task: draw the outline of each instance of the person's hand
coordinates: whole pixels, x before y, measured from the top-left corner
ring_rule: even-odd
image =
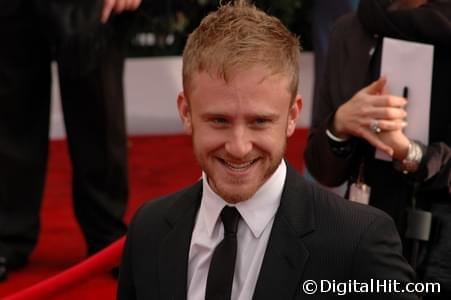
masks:
[[[383,131],[378,134],[378,138],[385,144],[390,147],[393,151],[392,157],[397,160],[402,160],[406,158],[409,150],[410,141],[408,137],[400,130],[396,130],[394,131]]]
[[[141,3],[141,0],[104,0],[104,2],[101,17],[101,22],[105,24],[108,20],[112,12],[116,13],[120,13],[124,11],[132,11],[137,9]]]
[[[384,93],[384,89],[386,82],[385,78],[381,77],[355,94],[351,99],[339,107],[335,114],[331,129],[334,135],[341,138],[348,138],[352,136],[360,137],[366,140],[375,147],[383,151],[392,157],[394,149],[378,137],[379,133],[375,133],[371,128],[371,124],[376,120],[379,128],[382,132],[389,131],[401,131],[406,125],[405,118],[407,114],[404,108],[407,102],[404,98]]]

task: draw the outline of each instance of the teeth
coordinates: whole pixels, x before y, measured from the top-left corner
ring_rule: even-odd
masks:
[[[245,163],[237,164],[225,161],[223,162],[230,168],[236,170],[243,170],[251,166],[254,162],[254,161],[247,162]]]

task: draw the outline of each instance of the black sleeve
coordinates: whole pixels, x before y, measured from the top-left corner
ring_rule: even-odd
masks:
[[[431,0],[417,8],[404,10],[398,10],[387,13],[387,16],[392,24],[396,27],[399,32],[402,32],[406,39],[417,40],[415,41],[433,44],[438,46],[451,47],[451,1]]]
[[[438,143],[434,143],[424,148],[424,156],[416,173],[412,174],[416,179],[418,181],[422,183],[422,188],[433,190],[439,190],[446,189],[449,195],[451,195],[451,148],[443,142]]]
[[[309,134],[304,156],[307,168],[312,175],[321,183],[327,186],[338,186],[345,182],[350,176],[353,169],[353,162],[355,162],[358,154],[355,150],[355,146],[357,139],[353,138],[348,142],[341,145],[331,140],[326,134],[326,130],[331,122],[338,107],[334,102],[331,95],[332,85],[341,84],[334,79],[336,72],[339,72],[339,65],[340,54],[344,46],[344,30],[343,22],[338,21],[332,32],[329,47],[332,52],[328,55],[324,72],[323,80],[319,83],[320,87],[315,95],[312,118],[312,125]],[[349,99],[341,99],[342,104]]]

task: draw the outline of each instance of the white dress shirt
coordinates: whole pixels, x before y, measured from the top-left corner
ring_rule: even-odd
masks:
[[[231,299],[236,300],[248,300],[252,298],[260,270],[275,216],[280,203],[281,196],[286,176],[286,165],[283,159],[280,165],[273,174],[257,191],[250,199],[234,205],[242,217],[238,225],[237,240],[237,252]],[[205,298],[206,283],[211,259],[216,246],[222,241],[224,234],[224,229],[219,215],[225,205],[233,206],[226,202],[211,189],[208,183],[206,174],[203,172],[203,193],[192,236],[189,255],[187,286],[188,290],[187,300],[199,300]]]

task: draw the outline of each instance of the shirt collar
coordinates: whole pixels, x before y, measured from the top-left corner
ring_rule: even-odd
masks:
[[[208,235],[211,236],[214,228],[218,220],[220,213],[225,205],[234,206],[238,209],[243,219],[252,232],[255,238],[259,238],[265,228],[274,216],[279,206],[287,171],[285,160],[282,160],[275,172],[271,176],[257,191],[250,199],[240,202],[235,205],[230,204],[225,201],[211,189],[208,183],[207,176],[203,171],[202,177],[203,179],[203,190],[201,204],[199,212],[199,216],[203,216]]]

